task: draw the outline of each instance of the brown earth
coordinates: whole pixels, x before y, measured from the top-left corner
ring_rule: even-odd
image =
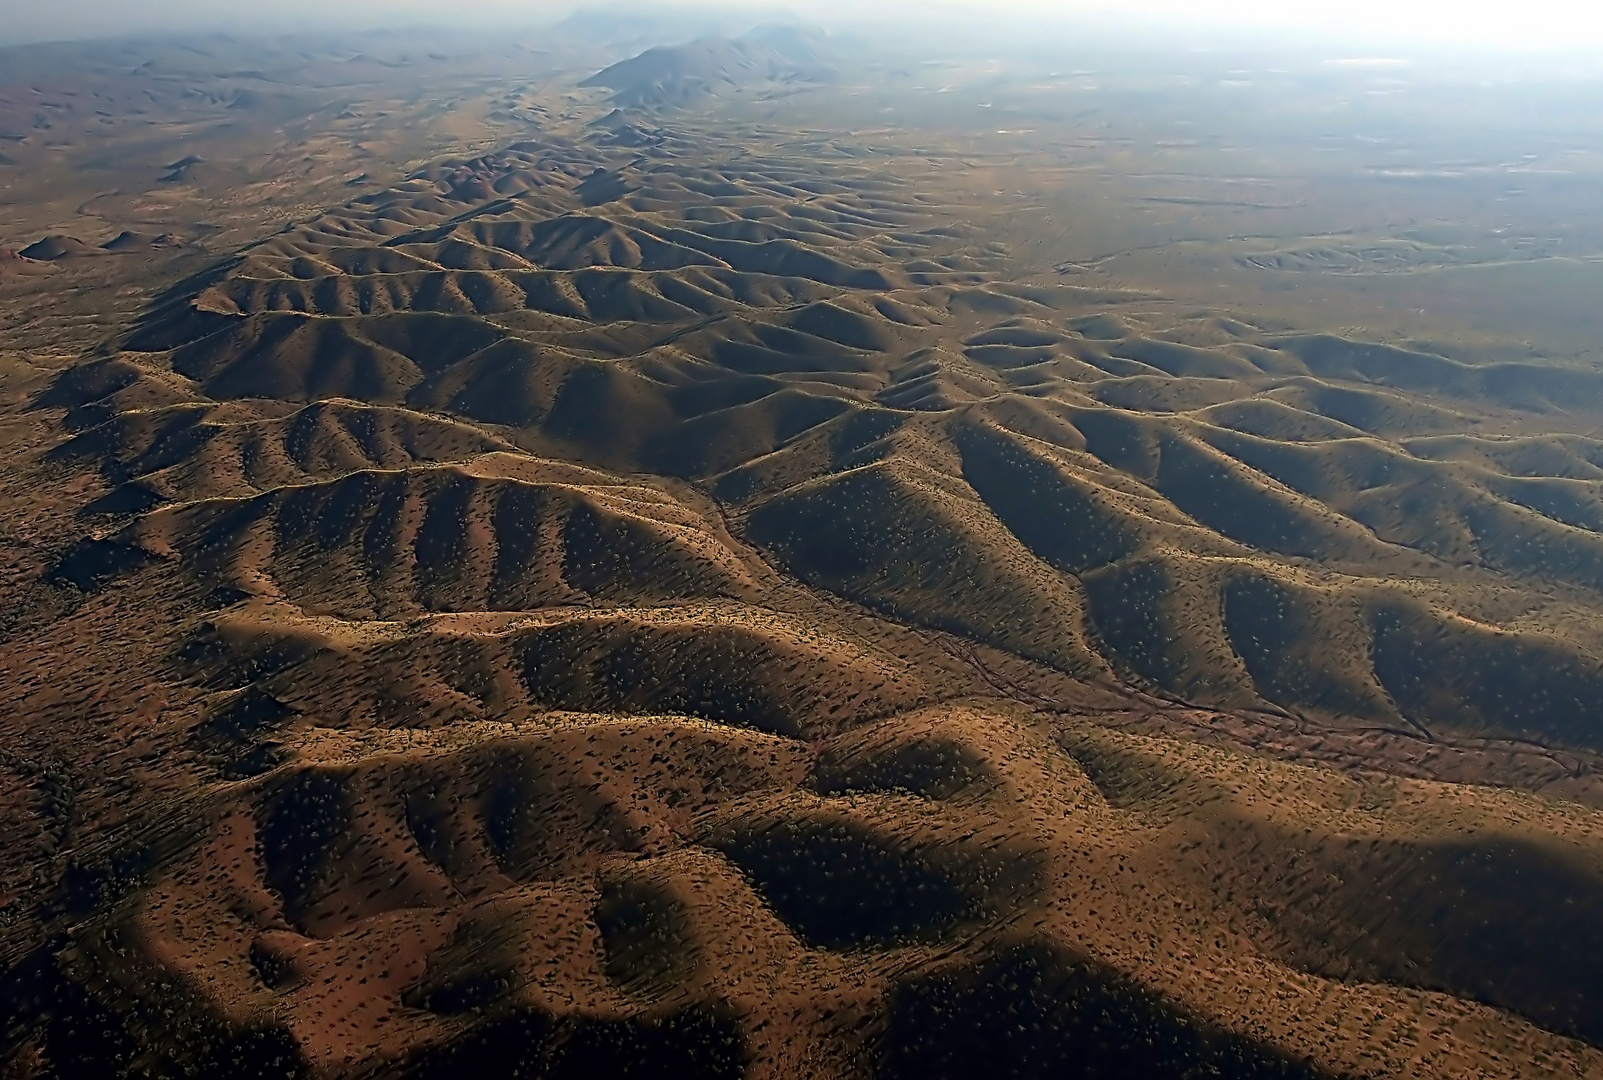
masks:
[[[1188,285],[1042,262],[1043,218],[992,181],[1028,165],[920,145],[823,126],[817,85],[772,111],[616,111],[608,93],[573,88],[592,67],[521,95],[514,138],[512,112],[477,111],[457,142],[422,103],[369,129],[409,131],[340,199],[325,175],[263,179],[259,203],[224,205],[235,124],[150,172],[149,188],[194,183],[210,222],[119,220],[118,258],[66,259],[0,287],[14,340],[4,364],[0,672],[0,1039],[6,1076],[1231,1076],[1585,1076],[1603,1072],[1603,714],[1603,376],[1586,355],[1386,336],[1191,298]],[[1347,260],[1288,256],[1239,270],[1288,275]],[[315,196],[327,207],[267,231],[265,214]],[[206,108],[267,109],[235,87]],[[33,235],[58,229],[59,204],[41,203]]]

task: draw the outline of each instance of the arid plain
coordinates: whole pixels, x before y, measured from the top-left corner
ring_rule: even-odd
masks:
[[[1010,57],[769,28],[730,37],[580,18],[541,33],[37,46],[0,53],[0,1075],[30,1077],[1514,1077],[1603,1075],[1603,231],[1598,86],[1365,58],[1075,49]]]

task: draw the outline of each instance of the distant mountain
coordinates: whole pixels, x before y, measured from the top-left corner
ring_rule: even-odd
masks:
[[[621,105],[682,105],[707,96],[719,97],[767,84],[823,83],[834,80],[835,73],[822,58],[828,40],[823,33],[797,27],[770,27],[733,39],[715,36],[703,37],[681,45],[655,47],[600,71],[580,85],[613,89],[612,100]]]

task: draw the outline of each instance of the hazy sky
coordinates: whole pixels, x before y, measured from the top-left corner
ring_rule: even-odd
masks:
[[[865,16],[919,17],[939,10],[995,22],[1063,23],[1098,14],[1170,25],[1204,24],[1226,29],[1295,30],[1377,42],[1472,43],[1479,45],[1603,47],[1603,5],[1594,0],[1184,0],[830,0],[790,0],[784,5],[799,15],[827,22]],[[571,0],[481,0],[445,5],[436,0],[0,0],[0,40],[97,36],[132,31],[168,31],[180,27],[202,30],[259,28],[264,25],[310,29],[331,23],[410,24],[459,18],[478,23],[495,20],[544,21],[559,17],[578,5]],[[743,0],[700,0],[695,6],[751,11],[762,6]]]

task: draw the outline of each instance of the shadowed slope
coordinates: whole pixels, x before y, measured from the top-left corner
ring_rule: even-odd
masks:
[[[40,1075],[535,1076],[899,1077],[953,1073],[1302,1077],[1598,1073],[1599,819],[1603,478],[1598,372],[1526,358],[1485,361],[1257,325],[1133,292],[1079,288],[1029,268],[987,202],[1002,176],[833,134],[657,109],[803,77],[811,45],[774,34],[638,56],[591,80],[657,111],[606,112],[581,93],[517,122],[540,136],[493,153],[448,158],[274,234],[172,287],[124,334],[28,394],[34,421],[63,427],[47,461],[68,494],[61,537],[21,573],[40,613],[1,635],[0,816],[35,873],[0,876],[0,945],[49,929],[0,972],[0,1070],[36,1060]]]

